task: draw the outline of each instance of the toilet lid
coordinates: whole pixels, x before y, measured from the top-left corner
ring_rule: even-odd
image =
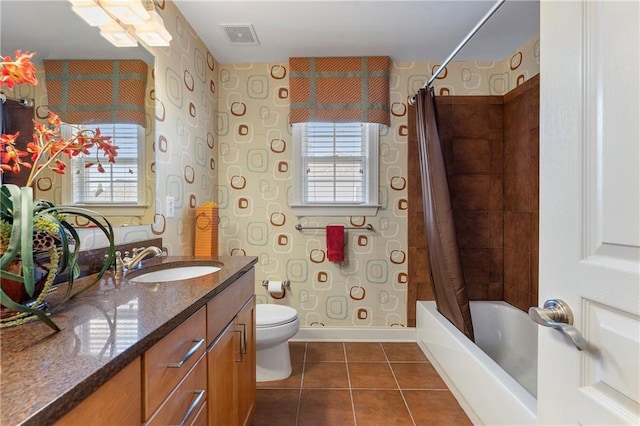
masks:
[[[285,324],[295,320],[297,316],[297,312],[294,308],[287,306],[271,304],[256,304],[256,327],[271,327]]]

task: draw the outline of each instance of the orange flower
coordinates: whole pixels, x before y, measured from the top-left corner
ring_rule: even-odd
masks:
[[[20,133],[21,132],[17,132],[14,134],[4,134],[0,135],[0,149],[4,149],[7,145],[15,146],[15,141],[19,135]]]
[[[37,142],[29,142],[26,149],[28,153],[32,154],[31,157],[31,162],[35,162],[40,154],[40,147]]]
[[[11,57],[7,56],[3,58],[0,64],[0,86],[5,85],[9,88],[13,88],[15,84],[26,84],[34,86],[38,84],[35,72],[36,69],[30,59],[35,55],[35,52],[31,53],[27,52],[22,53],[19,49],[15,53],[15,60],[12,60]]]
[[[66,173],[64,171],[66,167],[66,165],[63,161],[59,160],[56,160],[56,167],[52,167],[51,170],[58,174],[62,174]]]
[[[22,161],[22,157],[28,156],[28,154],[15,148],[15,140],[21,133],[17,132],[12,135],[1,134],[0,139],[0,149],[2,150],[0,153],[0,173],[4,170],[10,171],[16,174],[20,172],[22,165],[26,168],[31,168],[31,165]]]
[[[117,155],[117,150],[119,147],[111,144],[109,137],[105,137],[100,135],[100,129],[96,129],[94,136],[94,140],[97,144],[99,149],[103,150],[104,154],[108,159],[108,162],[115,163],[115,158]]]

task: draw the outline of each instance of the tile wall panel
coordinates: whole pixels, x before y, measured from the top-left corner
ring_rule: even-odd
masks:
[[[504,300],[525,311],[531,306],[538,306],[538,286],[539,172],[539,76],[535,76],[505,96],[505,188],[504,239],[505,261],[504,284],[505,290]]]

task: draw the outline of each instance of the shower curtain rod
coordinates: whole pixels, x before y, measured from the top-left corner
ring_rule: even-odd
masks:
[[[466,44],[489,19],[506,0],[498,0],[488,12],[483,17],[467,35],[454,50],[445,60],[422,87],[423,88],[429,87],[432,83],[458,53]],[[409,97],[408,102],[411,105],[415,105],[416,93]]]

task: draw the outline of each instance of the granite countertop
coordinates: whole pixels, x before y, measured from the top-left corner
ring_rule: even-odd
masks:
[[[210,259],[183,257],[170,257],[154,258],[143,262],[143,269],[150,271],[172,264],[176,266],[196,263],[222,266],[221,270],[213,274],[171,283],[137,283],[124,278],[117,282],[109,272],[90,290],[59,308],[51,317],[63,330],[57,333],[38,320],[15,327],[0,330],[0,425],[22,424],[39,426],[53,423],[136,358],[147,350],[258,262],[256,257],[224,256]],[[66,290],[66,284],[61,284],[48,298],[53,306]],[[92,276],[76,280],[74,288],[81,288]]]

